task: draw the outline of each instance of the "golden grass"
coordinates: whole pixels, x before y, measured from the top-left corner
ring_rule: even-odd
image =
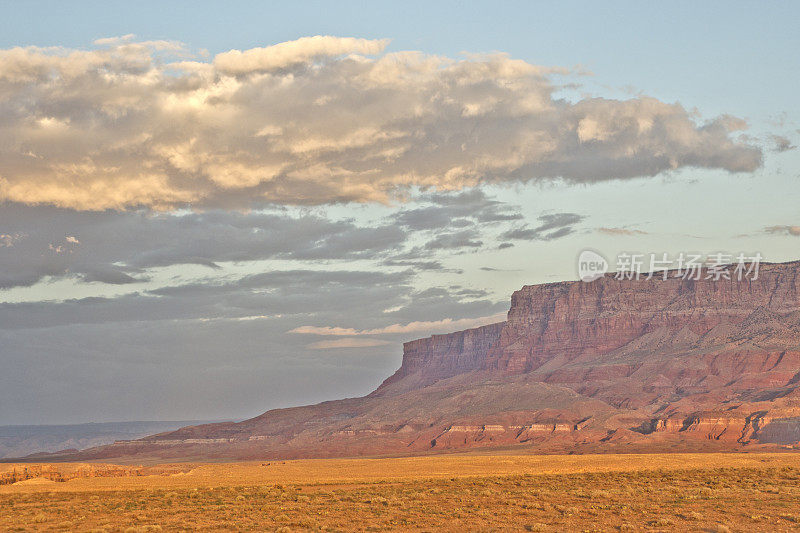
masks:
[[[533,456],[491,455],[464,455],[387,459],[341,459],[251,463],[99,468],[119,473],[120,469],[139,474],[132,477],[81,477],[62,482],[32,481],[0,486],[0,531],[60,530],[65,531],[251,530],[264,531],[337,530],[373,531],[387,529],[418,530],[639,531],[790,531],[800,529],[800,456],[789,454],[667,454],[659,455]],[[90,465],[52,465],[65,478],[90,469]],[[0,473],[20,469],[23,465],[1,465]]]

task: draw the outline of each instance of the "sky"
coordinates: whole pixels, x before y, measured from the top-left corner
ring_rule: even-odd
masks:
[[[583,3],[378,2],[218,3],[144,2],[0,2],[0,394],[0,425],[142,420],[243,419],[268,409],[367,394],[400,365],[403,341],[504,320],[512,292],[524,285],[577,279],[576,257],[588,248],[610,259],[626,253],[760,254],[768,261],[800,260],[800,175],[799,48],[797,3]]]

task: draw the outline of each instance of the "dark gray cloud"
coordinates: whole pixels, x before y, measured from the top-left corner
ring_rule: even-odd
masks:
[[[254,274],[230,281],[210,281],[171,286],[111,298],[93,297],[56,302],[44,301],[0,304],[0,328],[36,328],[75,324],[87,324],[138,321],[199,320],[232,320],[276,316],[297,316],[311,313],[340,312],[341,306],[362,309],[373,317],[380,317],[384,307],[402,304],[404,296],[411,292],[413,273],[409,270],[404,272],[287,270]]]
[[[488,272],[518,272],[521,270],[517,269],[506,269],[491,267],[487,267],[485,266],[480,268],[480,270]]]
[[[489,197],[481,189],[472,189],[459,193],[436,193],[423,195],[417,198],[417,201],[429,203],[432,205],[411,209],[403,209],[392,217],[393,221],[400,225],[413,230],[442,230],[448,228],[456,228],[479,224],[484,225],[496,223],[522,220],[523,216],[519,211],[519,207],[510,205]]]
[[[394,259],[388,259],[382,262],[382,265],[392,267],[408,267],[423,271],[431,271],[457,273],[463,273],[463,270],[445,267],[441,261],[433,260],[416,260]]]
[[[443,272],[462,272],[458,269],[447,268],[436,257],[440,252],[455,253],[462,253],[467,250],[477,250],[483,248],[492,239],[489,235],[491,228],[506,227],[512,223],[524,220],[519,206],[503,202],[488,196],[480,189],[471,189],[453,193],[428,193],[419,195],[415,200],[422,206],[402,209],[386,219],[386,224],[395,224],[417,235],[426,237],[426,241],[389,257],[383,264],[390,266],[409,266],[425,270],[435,270]]]
[[[147,279],[146,269],[181,264],[195,264],[215,268],[219,262],[251,261],[269,259],[322,260],[371,259],[403,248],[407,235],[403,229],[394,225],[364,227],[351,220],[331,220],[315,214],[293,215],[282,212],[242,212],[217,210],[176,215],[145,212],[117,212],[87,213],[54,208],[7,205],[0,209],[0,234],[9,236],[0,247],[0,288],[32,285],[46,276],[76,276],[88,282],[127,284]]]
[[[478,248],[482,247],[484,243],[479,239],[480,233],[476,230],[470,229],[446,233],[441,233],[426,243],[424,247],[428,250],[450,250],[468,248]]]
[[[538,217],[540,224],[535,227],[524,226],[508,230],[500,234],[499,238],[505,240],[541,240],[546,241],[553,240],[567,236],[575,231],[574,226],[581,222],[585,217],[574,213],[555,213],[553,214],[546,214]]]
[[[490,294],[489,292],[483,289],[476,289],[467,287],[463,287],[458,285],[454,285],[449,287],[450,293],[455,296],[467,298],[487,298]]]
[[[518,207],[491,198],[478,189],[458,193],[422,195],[418,200],[423,207],[399,210],[376,225],[361,224],[351,219],[333,220],[320,213],[297,211],[292,213],[280,207],[256,211],[209,210],[200,212],[160,213],[147,211],[119,212],[82,212],[50,207],[32,207],[19,204],[4,204],[0,210],[0,288],[32,285],[48,277],[72,277],[82,281],[124,285],[148,280],[150,268],[192,264],[218,269],[219,263],[273,259],[303,261],[335,261],[363,259],[381,261],[386,266],[406,266],[422,270],[454,271],[443,266],[440,259],[433,256],[436,252],[481,248],[487,228],[523,220]],[[411,234],[419,234],[426,244],[411,245]]]

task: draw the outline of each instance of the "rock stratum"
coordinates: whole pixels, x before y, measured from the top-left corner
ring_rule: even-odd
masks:
[[[130,459],[255,459],[429,453],[491,447],[523,447],[540,453],[757,450],[795,447],[800,439],[800,262],[762,265],[757,279],[682,279],[672,272],[667,279],[618,280],[611,274],[589,283],[575,281],[526,286],[513,294],[507,322],[406,342],[401,367],[372,393],[364,397],[325,402],[316,405],[272,410],[244,422],[201,425],[74,453],[50,455],[49,460]]]

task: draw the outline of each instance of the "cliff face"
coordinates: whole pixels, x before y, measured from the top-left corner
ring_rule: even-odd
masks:
[[[670,435],[744,444],[763,438],[777,441],[775,435],[795,435],[781,424],[800,412],[800,262],[762,265],[757,279],[707,279],[704,272],[699,280],[676,277],[617,281],[611,274],[587,284],[579,281],[527,286],[513,294],[507,321],[480,328],[406,342],[402,367],[375,393],[404,393],[428,387],[439,380],[477,371],[525,376],[528,380],[567,387],[587,399],[599,400],[612,407],[634,413],[641,423],[613,421],[603,426],[615,434],[620,430],[628,431],[628,440],[639,435]],[[555,419],[566,413],[556,409]]]
[[[751,325],[766,327],[760,334],[774,337],[783,333],[791,343],[793,333],[779,323],[783,317],[800,311],[800,263],[762,265],[758,279],[688,280],[674,277],[663,279],[618,280],[609,275],[589,283],[577,281],[527,286],[513,294],[507,322],[455,333],[412,341],[405,344],[403,363],[390,382],[420,371],[435,379],[478,369],[494,369],[512,372],[551,371],[571,362],[593,359],[626,348],[632,350],[677,348],[718,341],[725,342],[739,340],[758,340],[758,332],[745,331]]]
[[[487,353],[497,344],[505,322],[498,323],[448,334],[437,335],[404,343],[403,359],[401,367],[390,377],[385,380],[381,387],[385,387],[416,374],[418,387],[429,384],[437,380],[480,369],[486,366]]]
[[[434,450],[494,446],[524,445],[541,452],[589,451],[702,451],[800,445],[800,262],[764,265],[757,280],[660,279],[616,280],[610,275],[588,283],[578,281],[527,286],[513,294],[507,322],[406,342],[401,368],[369,396],[270,411],[244,422],[189,427],[167,433],[58,458],[72,461],[121,457],[156,457],[167,461],[184,457],[257,458],[345,456],[393,453],[424,453]]]

